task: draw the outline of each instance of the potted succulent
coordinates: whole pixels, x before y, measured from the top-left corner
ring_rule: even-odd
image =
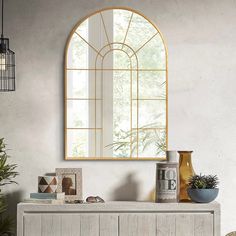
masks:
[[[200,203],[208,203],[212,201],[217,197],[219,190],[217,187],[219,182],[218,179],[219,178],[215,175],[203,175],[199,174],[201,175],[195,175],[191,177],[190,177],[187,190],[188,194],[192,201]]]

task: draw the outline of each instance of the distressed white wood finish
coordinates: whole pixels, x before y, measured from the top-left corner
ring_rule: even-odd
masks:
[[[201,212],[214,212],[220,210],[220,205],[216,202],[208,204],[186,203],[163,203],[141,202],[135,202],[116,201],[112,202],[103,203],[85,204],[70,204],[58,205],[44,204],[22,203],[18,203],[18,213],[22,214],[25,212],[65,212],[69,213],[76,212],[114,212],[112,213],[119,212],[158,212]]]
[[[119,231],[118,226],[119,222],[119,218],[118,214],[101,214],[100,217],[100,236],[119,236]]]
[[[76,214],[62,214],[61,217],[61,236],[80,236],[80,215]]]
[[[175,226],[176,228],[175,219],[175,215],[173,214],[157,214],[157,219],[156,217],[157,225],[157,236],[175,236]]]
[[[196,215],[194,215],[194,236],[204,236],[213,235],[213,214],[202,214],[201,217],[199,217]]]
[[[44,236],[60,236],[61,234],[61,227],[62,223],[61,220],[61,216],[58,214],[42,214],[41,217],[41,235]]]
[[[175,224],[176,228],[175,230],[176,236],[188,236],[192,235],[194,236],[194,218],[192,214],[180,214],[175,216]],[[200,214],[199,217],[201,216]]]
[[[191,235],[198,236],[207,236],[214,235],[213,232],[213,214],[209,212],[209,213],[192,213],[178,214],[180,213],[172,214],[157,214],[157,236],[187,236]]]
[[[17,235],[20,236],[96,236],[157,236],[220,236],[220,207],[218,203],[205,204],[183,203],[173,203],[169,204],[165,203],[124,202],[110,202],[102,204],[55,205],[37,204],[22,203],[18,205]]]
[[[81,228],[80,232],[80,236],[99,236],[99,215],[97,214],[81,214],[80,226]]]
[[[156,215],[154,214],[150,214],[137,213],[133,214],[121,214],[120,217],[119,226],[120,228],[119,233],[120,231],[120,236],[144,236],[142,235],[149,236],[155,236],[156,234]]]
[[[41,236],[41,215],[39,214],[31,214],[29,215],[25,215],[24,218],[24,235],[27,236],[33,236],[31,235],[37,236]]]

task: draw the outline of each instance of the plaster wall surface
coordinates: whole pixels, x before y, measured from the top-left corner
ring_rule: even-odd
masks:
[[[142,162],[78,161],[71,162],[63,160],[63,57],[66,40],[73,26],[83,17],[101,8],[113,6],[124,6],[132,8],[141,12],[156,23],[164,36],[169,52],[169,148],[193,150],[193,164],[197,173],[218,174],[220,179],[220,193],[218,199],[222,206],[222,234],[236,230],[236,205],[235,201],[236,189],[236,180],[235,176],[236,164],[236,141],[236,95],[236,0],[207,0],[203,1],[185,0],[125,0],[110,1],[106,0],[7,0],[5,6],[5,35],[10,38],[10,48],[16,52],[16,68],[17,90],[12,93],[0,93],[0,137],[5,137],[12,157],[10,161],[18,163],[20,175],[17,179],[19,185],[6,188],[9,193],[10,210],[14,213],[16,202],[28,197],[29,193],[37,191],[37,176],[49,172],[53,172],[56,167],[83,167],[83,187],[84,197],[91,195],[98,195],[107,200],[149,200],[149,195],[155,184],[155,161]]]

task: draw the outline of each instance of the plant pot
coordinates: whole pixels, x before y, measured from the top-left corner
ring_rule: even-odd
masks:
[[[208,203],[216,199],[216,198],[218,194],[219,190],[218,188],[214,189],[192,189],[188,188],[187,190],[188,194],[192,201],[199,203]]]

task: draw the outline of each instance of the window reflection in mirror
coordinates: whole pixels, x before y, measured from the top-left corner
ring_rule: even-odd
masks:
[[[167,144],[167,52],[161,34],[154,24],[141,15],[133,11],[125,9],[107,9],[98,12],[89,17],[74,28],[68,41],[66,49],[65,70],[65,159],[130,159],[134,160],[141,159],[156,159],[165,157],[165,152]]]

